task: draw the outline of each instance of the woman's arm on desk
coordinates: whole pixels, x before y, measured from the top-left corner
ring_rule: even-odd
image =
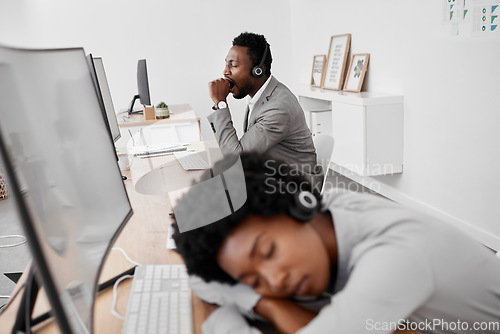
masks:
[[[261,298],[255,308],[255,312],[269,321],[278,329],[280,333],[295,333],[303,328],[304,333],[309,333],[309,332],[306,326],[318,315],[317,313],[304,308],[297,304],[287,299]],[[392,334],[421,334],[421,331],[401,330],[397,330]],[[328,330],[326,327],[324,330]]]
[[[295,333],[317,315],[315,313],[303,308],[295,303],[285,299],[265,298],[261,298],[254,309],[256,313],[273,324],[276,329],[281,333]],[[261,334],[261,331],[256,328],[249,326],[242,314],[238,312],[237,307],[227,306],[220,307],[213,304],[205,303],[206,312],[210,314],[202,326],[202,333],[207,334]]]
[[[295,333],[302,329],[309,334],[308,328],[304,328],[317,314],[302,307],[291,301],[284,299],[262,298],[255,307],[255,312],[270,321],[280,333]],[[236,308],[227,306],[221,307],[211,304],[206,304],[208,307],[207,311],[210,315],[203,324],[202,331],[205,334],[263,334],[256,328],[249,326],[244,317],[238,312]],[[397,330],[393,334],[422,334],[418,331],[407,331]]]
[[[295,333],[300,329],[308,324],[317,314],[317,313],[306,309],[287,299],[269,298],[261,298],[258,302],[254,309],[256,313],[270,322],[277,328],[280,333]]]

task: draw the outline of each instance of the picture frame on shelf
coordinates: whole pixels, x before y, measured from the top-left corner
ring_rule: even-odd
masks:
[[[361,54],[353,54],[351,60],[344,87],[343,91],[354,92],[359,93],[361,90],[364,79],[368,66],[370,55],[371,54],[365,53]]]
[[[351,34],[344,34],[342,35],[335,35],[331,37],[326,66],[324,70],[325,73],[323,79],[322,88],[332,90],[342,90],[345,74],[346,66],[350,49],[351,38]]]
[[[315,55],[313,61],[312,71],[311,78],[311,86],[314,87],[318,87],[318,88],[322,86],[324,75],[324,68],[326,61],[326,55]]]

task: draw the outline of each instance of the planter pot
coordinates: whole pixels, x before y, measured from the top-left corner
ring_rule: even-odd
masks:
[[[155,108],[155,113],[156,119],[163,119],[168,118],[170,114],[168,106],[167,108]]]

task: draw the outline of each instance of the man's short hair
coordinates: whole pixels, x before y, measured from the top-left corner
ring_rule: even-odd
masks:
[[[263,35],[253,33],[245,32],[234,38],[233,42],[233,46],[240,46],[248,48],[248,54],[251,61],[254,67],[259,65],[261,61],[265,51],[267,44],[268,48],[264,62],[265,68],[265,75],[270,77],[271,73],[271,69],[272,57],[270,46]]]
[[[288,215],[288,210],[294,201],[294,196],[297,191],[311,191],[320,203],[321,197],[318,193],[313,191],[310,183],[301,175],[299,170],[281,161],[270,158],[260,154],[249,152],[243,152],[240,156],[245,177],[247,200],[243,206],[232,214],[218,221],[196,229],[180,233],[176,221],[172,226],[174,230],[173,238],[176,244],[177,250],[184,259],[189,274],[197,275],[206,281],[217,281],[232,284],[236,283],[234,279],[221,269],[216,260],[216,256],[224,238],[249,215],[253,214],[268,217],[284,213]],[[189,191],[179,201],[190,201]],[[219,163],[224,163],[224,160],[234,160],[234,156],[229,156]],[[217,165],[214,169],[220,168]]]

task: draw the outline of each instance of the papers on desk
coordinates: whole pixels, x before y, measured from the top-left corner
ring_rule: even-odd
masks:
[[[134,146],[129,148],[129,153],[132,154],[142,153],[155,152],[174,148],[179,147],[185,146],[188,144],[182,143],[171,144],[163,143],[158,143],[160,144],[140,145]]]
[[[147,157],[151,156],[160,155],[187,150],[186,144],[156,144],[136,146],[130,148],[129,151],[131,155],[142,157]]]

